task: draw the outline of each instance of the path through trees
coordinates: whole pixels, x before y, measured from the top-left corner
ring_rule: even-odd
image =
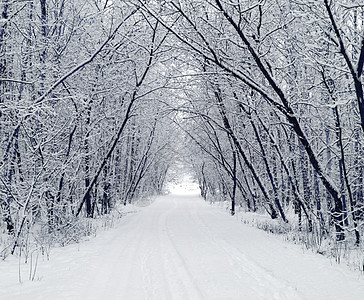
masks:
[[[363,78],[364,52],[364,8],[360,1],[253,1],[141,1],[43,1],[37,2],[2,2],[0,30],[0,137],[1,141],[0,182],[0,225],[6,241],[0,253],[4,258],[10,253],[20,253],[36,230],[41,237],[47,236],[49,243],[70,243],[69,232],[79,225],[87,232],[86,220],[107,214],[119,204],[127,205],[143,198],[162,193],[167,174],[176,161],[182,161],[193,169],[200,186],[201,194],[207,201],[230,201],[232,215],[238,209],[263,213],[307,234],[310,243],[319,246],[324,237],[351,246],[360,246],[363,232],[364,122]],[[293,210],[295,218],[286,217]]]

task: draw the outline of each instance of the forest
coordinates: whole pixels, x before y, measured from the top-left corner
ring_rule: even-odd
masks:
[[[3,259],[12,254],[20,254],[32,245],[40,248],[77,242],[81,236],[92,233],[89,221],[109,214],[121,207],[145,198],[164,193],[164,186],[177,161],[188,165],[198,181],[202,197],[209,202],[227,202],[232,216],[238,211],[266,214],[279,223],[281,230],[295,230],[301,234],[307,245],[318,248],[323,240],[349,247],[363,246],[364,222],[364,111],[363,75],[364,55],[364,6],[361,0],[173,0],[28,0],[22,1],[2,0],[0,10],[0,253]]]

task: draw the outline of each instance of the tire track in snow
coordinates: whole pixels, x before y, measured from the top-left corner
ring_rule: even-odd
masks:
[[[233,266],[226,263],[225,254],[212,241],[205,233],[201,231],[191,215],[191,203],[202,203],[200,198],[192,197],[183,197],[177,202],[181,205],[176,209],[176,214],[171,215],[172,219],[170,224],[172,229],[170,236],[189,273],[200,293],[202,299],[219,299],[223,300],[232,299],[257,299],[262,300],[267,298],[257,297],[257,292],[243,282],[241,278],[234,274],[235,270]]]
[[[143,243],[139,245],[145,250],[141,253],[140,262],[140,271],[142,278],[142,282],[141,284],[143,288],[145,299],[156,299],[157,291],[157,286],[153,279],[154,277],[152,273],[152,268],[151,264],[153,264],[153,258],[156,257],[155,253],[155,249],[154,249],[144,241],[143,237]],[[168,288],[164,290],[167,295],[167,299],[170,294]]]
[[[173,207],[163,214],[160,220],[160,240],[163,251],[164,265],[164,270],[169,273],[166,274],[169,282],[169,286],[173,289],[173,297],[169,299],[203,299],[201,292],[195,282],[183,257],[179,251],[172,237],[173,235],[172,231],[168,225],[168,222],[171,215],[177,208],[177,204],[175,199],[173,199]]]
[[[156,254],[160,250],[155,246],[159,243],[155,239],[158,233],[157,218],[160,216],[152,210],[146,213],[141,212],[131,217],[126,224],[119,227],[116,235],[105,247],[105,253],[99,257],[97,263],[93,266],[92,277],[90,288],[94,290],[92,294],[92,299],[171,299],[171,293],[167,286],[164,284],[166,280],[157,276],[164,275],[159,271],[155,277],[155,271],[160,263]],[[163,286],[163,288],[157,288]]]
[[[135,292],[139,289],[139,293],[145,289],[140,289],[140,286],[134,286],[130,284],[137,275],[138,263],[141,258],[139,255],[138,249],[140,249],[143,239],[143,233],[145,228],[145,224],[141,222],[137,222],[140,216],[135,215],[125,227],[120,227],[122,236],[124,237],[115,239],[109,244],[107,258],[100,261],[95,273],[95,280],[94,281],[99,287],[94,295],[94,299],[103,299],[107,297],[110,299],[115,298],[116,295],[122,299],[132,299],[129,297],[135,297]],[[121,249],[119,248],[120,244],[125,245]]]
[[[139,234],[138,244],[130,250],[133,254],[134,268],[130,272],[131,276],[127,282],[127,284],[122,290],[130,292],[125,293],[123,299],[171,299],[172,292],[164,272],[160,267],[163,263],[163,258],[161,255],[160,227],[159,223],[162,216],[158,210],[158,207],[153,206],[147,209],[149,210],[138,221],[143,225],[135,230],[135,233]],[[130,283],[139,283],[138,289],[143,291],[143,296],[134,289],[130,289]]]
[[[121,299],[152,299],[159,300],[164,299],[168,300],[173,299],[203,299],[193,279],[183,258],[178,251],[172,238],[173,233],[168,224],[171,220],[173,224],[173,214],[177,207],[176,202],[172,199],[162,199],[149,207],[144,212],[137,216],[134,216],[133,224],[129,224],[126,228],[128,237],[128,244],[116,255],[112,255],[115,261],[117,256],[126,265],[116,264],[112,267],[115,269],[122,268],[121,272],[117,271],[112,273],[109,277],[121,276],[120,280],[119,287],[115,288],[115,280],[110,281],[103,290],[109,289],[110,293],[104,291],[99,294],[104,296],[109,294],[111,299],[115,298],[115,291],[120,291],[117,296]],[[116,247],[112,247],[113,252]]]
[[[252,286],[252,288],[256,290],[257,294],[261,295],[264,299],[281,300],[303,300],[302,296],[298,294],[295,288],[290,285],[288,281],[276,278],[273,273],[265,269],[248,257],[239,249],[230,244],[226,239],[213,233],[195,208],[191,213],[191,217],[202,231],[209,237],[216,247],[220,248],[228,257],[233,268],[232,269],[237,277],[242,278],[241,274],[235,269],[237,268],[242,272],[249,275],[262,289],[257,289],[257,287]],[[267,289],[269,293],[262,293]]]

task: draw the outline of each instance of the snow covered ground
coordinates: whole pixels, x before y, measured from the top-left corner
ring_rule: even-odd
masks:
[[[257,229],[245,225],[218,208],[210,206],[199,197],[195,187],[191,183],[175,185],[171,194],[158,198],[152,205],[140,209],[138,213],[128,215],[113,229],[99,233],[97,237],[82,243],[52,250],[50,262],[39,258],[35,280],[29,281],[29,265],[20,264],[20,269],[16,259],[10,257],[6,260],[0,262],[0,299],[150,299],[277,299],[281,300],[316,299],[341,299],[349,300],[364,299],[364,275],[349,270],[343,265],[331,264],[328,259],[308,252],[304,253],[300,247],[286,243]],[[18,284],[19,268],[24,282]]]

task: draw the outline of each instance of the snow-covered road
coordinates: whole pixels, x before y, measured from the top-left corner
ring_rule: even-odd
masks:
[[[233,239],[244,239],[243,232],[230,227],[236,227],[236,222],[228,222],[228,216],[208,207],[198,197],[175,196],[168,196],[160,199],[129,222],[122,231],[119,238],[110,245],[111,252],[108,258],[102,259],[95,269],[92,287],[97,287],[92,294],[95,299],[152,299],[300,299],[295,289],[286,282],[276,279],[272,273],[263,268],[261,264],[253,261],[239,248],[239,243],[235,243]]]
[[[256,229],[246,226],[220,209],[209,205],[196,195],[178,195],[172,194],[157,199],[153,204],[125,218],[118,226],[85,243],[55,250],[52,254],[52,261],[40,263],[37,275],[41,280],[33,282],[25,281],[22,285],[11,283],[4,286],[0,282],[0,299],[154,299],[158,300],[165,299],[293,299],[364,299],[364,282],[362,276],[317,255],[303,252],[299,246],[291,245]],[[7,277],[0,275],[0,280],[13,277],[16,281],[17,269]],[[0,265],[0,273],[6,270],[6,262]]]

